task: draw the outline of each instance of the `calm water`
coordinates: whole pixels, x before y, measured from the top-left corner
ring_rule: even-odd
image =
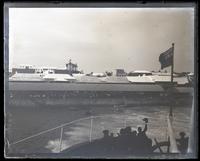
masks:
[[[78,119],[85,118],[84,120],[78,121],[68,125],[63,128],[62,143],[61,149],[63,150],[75,144],[90,140],[91,139],[101,138],[103,135],[102,130],[107,129],[117,135],[120,129],[126,126],[131,126],[133,130],[136,130],[138,126],[144,127],[143,118],[149,118],[147,136],[153,140],[155,138],[159,141],[167,141],[167,123],[166,118],[169,113],[169,107],[154,106],[144,107],[115,107],[110,107],[47,107],[8,107],[8,114],[6,119],[7,123],[7,131],[9,143],[11,144],[17,141],[38,133]],[[26,140],[10,146],[9,153],[56,153],[60,151],[60,145],[61,129],[59,128]],[[189,133],[191,107],[174,107],[173,111],[174,117],[173,126],[176,138],[179,138],[179,132],[184,131],[188,137]],[[91,124],[91,119],[86,119],[91,115],[94,116]]]

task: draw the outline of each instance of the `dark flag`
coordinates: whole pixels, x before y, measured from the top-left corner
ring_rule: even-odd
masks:
[[[166,51],[160,54],[159,59],[159,60],[161,64],[161,69],[165,68],[171,65],[172,65],[173,61],[173,47],[170,48]]]

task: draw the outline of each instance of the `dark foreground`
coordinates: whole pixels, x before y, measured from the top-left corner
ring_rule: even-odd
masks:
[[[46,107],[39,106],[25,107],[9,106],[6,110],[7,114],[6,121],[7,128],[6,132],[10,145],[9,149],[7,151],[8,156],[31,156],[35,157],[39,156],[44,157],[52,156],[57,156],[60,149],[60,139],[61,129],[59,128],[40,135],[12,145],[15,142],[40,132],[80,118],[87,118],[84,120],[75,122],[64,127],[63,132],[61,151],[62,151],[76,144],[82,143],[90,140],[90,139],[94,140],[102,137],[103,135],[102,131],[107,129],[117,134],[122,127],[131,126],[133,130],[136,130],[138,125],[144,128],[144,123],[141,118],[149,118],[147,136],[153,140],[153,144],[155,144],[154,139],[155,138],[159,141],[167,141],[167,126],[166,117],[169,113],[169,106],[137,106],[133,107],[121,106],[96,106],[64,107],[62,106],[58,107],[54,106]],[[187,137],[189,135],[190,121],[190,116],[191,106],[173,107],[174,118],[174,122],[173,124],[176,138],[178,138],[181,131],[185,132]],[[91,124],[90,116],[100,116],[93,119],[92,134],[91,131]],[[70,157],[70,155],[66,155],[65,157]]]

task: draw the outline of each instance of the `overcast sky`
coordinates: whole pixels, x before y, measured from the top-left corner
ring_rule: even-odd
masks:
[[[92,71],[97,72],[112,71],[118,68],[123,68],[127,72],[135,70],[160,70],[160,64],[158,60],[160,54],[169,48],[174,41],[175,47],[174,69],[176,72],[189,71],[193,72],[194,54],[194,9],[192,8],[143,8],[71,8],[9,8],[9,67],[17,66],[21,64],[30,64],[40,67],[45,66],[65,68],[65,63],[72,59],[72,62],[77,63],[80,69],[87,73]],[[166,68],[169,72],[171,68]]]

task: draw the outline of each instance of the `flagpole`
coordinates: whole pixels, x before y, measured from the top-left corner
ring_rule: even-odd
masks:
[[[173,116],[173,98],[174,97],[170,96],[170,107],[169,114],[167,119],[168,123],[168,132],[170,140],[170,152],[173,153],[178,153],[179,151],[177,146],[176,141],[174,134],[173,127],[172,128]],[[173,78],[174,62],[174,43],[172,43],[172,58],[171,73],[171,87],[173,87]]]
[[[174,43],[172,43],[172,59],[171,72],[171,87],[173,87],[173,78],[174,64]],[[172,111],[173,98],[171,98],[171,102],[172,104],[170,106],[170,113],[169,114],[172,118],[173,114],[172,116],[173,112],[172,113],[173,109]]]
[[[174,64],[174,43],[172,43],[172,59],[171,72],[171,84],[173,84],[173,78]]]

